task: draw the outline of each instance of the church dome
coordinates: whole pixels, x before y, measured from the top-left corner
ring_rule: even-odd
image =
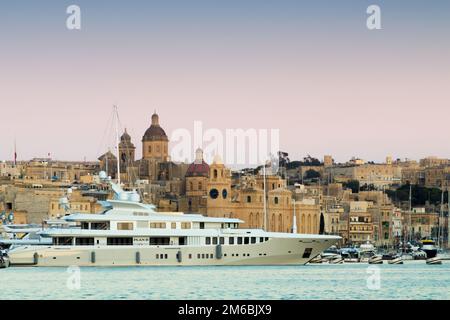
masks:
[[[133,149],[135,148],[133,143],[131,141],[131,137],[128,133],[126,128],[123,134],[120,138],[120,142],[119,147],[122,148],[126,148]]]
[[[125,130],[123,134],[120,139],[122,142],[126,142],[131,141],[131,137],[128,133],[126,127]]]
[[[168,138],[165,132],[161,127],[159,124],[159,117],[155,112],[152,116],[152,121],[151,125],[146,131],[143,137],[142,141],[168,141]]]
[[[196,157],[194,162],[190,164],[186,172],[186,177],[192,177],[199,176],[208,177],[209,175],[209,166],[203,159],[203,152],[199,147],[196,151]]]

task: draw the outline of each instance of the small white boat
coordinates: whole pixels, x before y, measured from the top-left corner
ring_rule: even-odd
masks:
[[[344,260],[342,257],[338,256],[339,257],[336,257],[330,260],[329,261],[330,264],[341,264],[345,261]]]
[[[383,264],[382,256],[380,255],[375,255],[371,257],[370,257],[368,261],[369,264]]]
[[[319,255],[315,257],[309,261],[309,263],[314,264],[319,264],[323,262],[323,260],[321,256]]]
[[[433,265],[442,264],[442,260],[440,258],[436,257],[431,257],[433,258],[430,258],[426,260],[426,264]]]
[[[397,256],[390,260],[388,260],[388,264],[403,264],[403,260],[401,256]]]

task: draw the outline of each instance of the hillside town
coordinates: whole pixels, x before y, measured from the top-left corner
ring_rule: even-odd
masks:
[[[142,137],[142,159],[136,159],[136,145],[126,129],[121,136],[118,153],[120,160],[112,150],[107,150],[94,162],[70,162],[56,161],[50,158],[35,158],[28,161],[4,161],[0,163],[0,224],[38,224],[47,219],[55,219],[74,212],[97,213],[103,209],[98,202],[112,198],[114,192],[98,177],[101,170],[113,179],[118,179],[118,168],[124,189],[137,189],[144,202],[156,205],[158,212],[173,212],[198,213],[211,217],[237,218],[244,221],[243,228],[261,228],[276,232],[338,235],[342,237],[341,245],[359,245],[369,241],[380,247],[395,247],[406,241],[412,242],[425,238],[435,239],[444,249],[449,247],[449,218],[450,160],[431,157],[417,160],[395,159],[388,155],[384,163],[376,163],[354,157],[345,163],[336,163],[331,155],[325,155],[320,159],[309,156],[297,161],[289,161],[287,153],[280,152],[279,170],[275,171],[261,167],[235,170],[226,166],[220,156],[216,155],[210,164],[205,161],[202,149],[195,150],[195,160],[191,163],[174,162],[169,157],[169,138],[159,121],[159,117],[156,113],[151,116],[151,124]],[[69,209],[60,203],[60,199],[66,196],[70,199]]]

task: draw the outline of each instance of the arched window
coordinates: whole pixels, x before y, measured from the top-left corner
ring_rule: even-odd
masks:
[[[152,147],[150,146],[148,146],[148,152],[151,153],[152,153]]]
[[[214,169],[214,173],[213,174],[214,178],[217,178],[218,177],[218,173],[217,169]]]
[[[308,214],[307,219],[307,233],[309,234],[313,233],[311,231],[311,216],[312,215]]]
[[[202,182],[198,182],[198,190],[202,190]]]
[[[193,191],[193,185],[192,180],[189,184],[189,190],[192,191]]]
[[[279,201],[278,197],[274,197],[274,203],[277,204],[279,203]]]
[[[251,203],[251,200],[252,202],[251,196],[247,196],[247,203]]]
[[[275,231],[276,229],[276,225],[275,214],[272,214],[271,221],[270,230]]]
[[[319,226],[318,225],[318,219],[317,215],[314,215],[313,221],[314,221],[312,228],[312,233],[318,233]]]
[[[283,231],[283,220],[281,212],[279,215],[278,227],[278,231],[281,232]]]

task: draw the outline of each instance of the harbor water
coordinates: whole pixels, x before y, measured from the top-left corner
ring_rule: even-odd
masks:
[[[286,299],[430,299],[450,299],[450,261],[446,261],[441,265],[426,265],[425,261],[409,261],[402,265],[370,265],[361,263],[334,265],[323,264],[298,266],[179,267],[164,267],[62,268],[11,267],[0,271],[0,292],[3,299],[179,299],[183,300],[206,299]]]

